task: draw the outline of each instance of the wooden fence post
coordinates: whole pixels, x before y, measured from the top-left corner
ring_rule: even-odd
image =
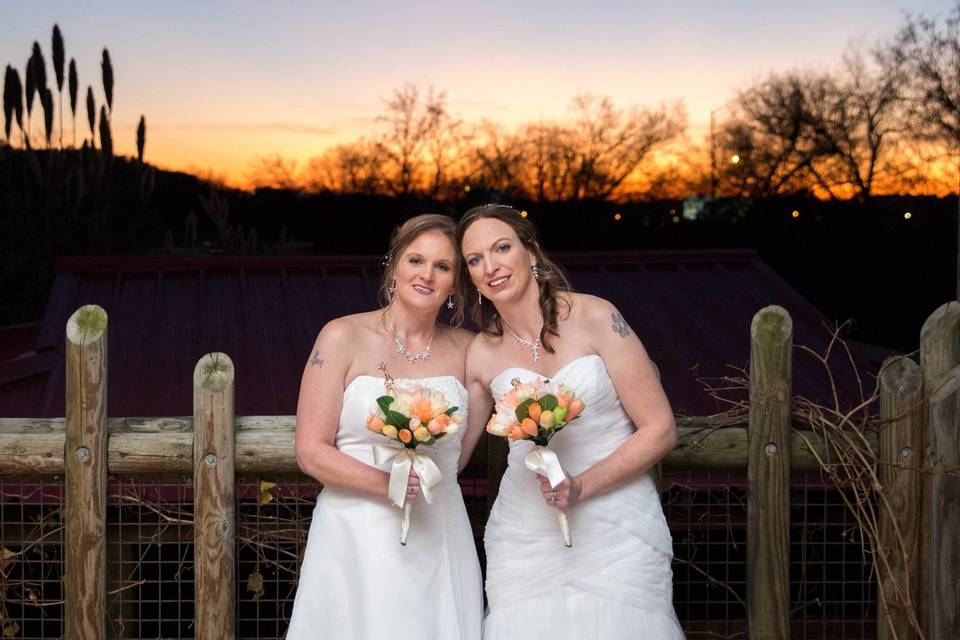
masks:
[[[224,353],[209,353],[199,360],[194,371],[194,435],[193,456],[194,464],[195,630],[197,640],[219,640],[235,637],[235,533],[236,525],[235,492],[234,367],[230,358]]]
[[[65,604],[64,637],[74,639],[100,639],[105,637],[106,604],[106,525],[105,520],[107,480],[107,314],[100,306],[87,305],[77,309],[66,324],[66,390],[64,451],[65,489],[64,503],[65,541],[64,592]]]
[[[920,527],[920,572],[921,578],[916,599],[920,607],[919,615],[921,622],[929,632],[933,612],[930,607],[932,602],[930,591],[933,559],[930,553],[931,535],[933,445],[931,437],[929,398],[953,368],[960,364],[960,305],[955,300],[942,305],[931,314],[922,326],[920,334],[920,357],[923,380],[923,397],[929,400],[922,405],[923,425],[923,458],[922,505]]]
[[[915,636],[910,623],[909,606],[918,615],[917,590],[920,578],[918,556],[920,531],[919,524],[921,485],[919,466],[922,462],[921,386],[922,380],[919,366],[908,357],[896,357],[885,360],[880,377],[880,394],[879,474],[882,496],[887,502],[879,507],[879,543],[889,561],[889,571],[878,565],[878,577],[886,602],[877,602],[877,640],[907,640]]]
[[[960,464],[960,365],[949,373],[947,379],[930,398],[930,418],[932,451],[930,557],[932,561],[930,571],[930,623],[928,637],[932,640],[954,640],[960,637],[960,589],[957,584],[960,573],[960,476],[957,471]]]
[[[786,310],[778,306],[768,306],[756,313],[751,325],[750,376],[750,403],[748,441],[748,476],[749,486],[747,506],[747,596],[748,633],[751,640],[784,640],[790,637],[789,546],[790,471],[790,435],[792,380],[792,319]]]

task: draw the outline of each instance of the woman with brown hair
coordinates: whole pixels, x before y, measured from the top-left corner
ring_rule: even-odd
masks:
[[[466,371],[471,413],[462,456],[469,455],[478,441],[496,398],[508,393],[515,378],[524,383],[538,377],[570,387],[587,406],[581,415],[549,442],[564,468],[565,479],[555,486],[527,469],[524,460],[531,447],[530,440],[511,440],[508,464],[485,531],[488,613],[484,625],[484,640],[523,638],[637,638],[672,639],[684,637],[672,606],[672,544],[655,485],[647,471],[675,446],[677,435],[672,412],[644,346],[611,303],[596,297],[572,292],[563,275],[541,250],[532,224],[509,206],[487,205],[469,210],[458,224],[458,241],[470,282],[463,287],[480,330],[468,349]],[[559,534],[555,508],[566,512],[574,546],[566,548]]]
[[[416,451],[433,459],[443,478],[431,490],[431,504],[419,499],[420,481],[413,470],[408,478],[405,499],[413,502],[410,527],[405,547],[399,543],[400,511],[389,500],[389,462],[377,465],[373,447],[391,442],[368,428],[368,418],[378,398],[387,392],[381,361],[398,385],[415,384],[437,391],[467,420],[467,400],[463,380],[465,351],[472,335],[465,330],[436,322],[439,311],[445,304],[461,316],[463,305],[456,289],[460,264],[453,221],[445,215],[421,215],[409,220],[394,233],[386,259],[382,285],[384,308],[335,319],[321,329],[303,372],[296,421],[296,454],[301,470],[324,484],[313,514],[287,640],[339,638],[447,639],[478,640],[483,607],[481,576],[470,525],[456,478],[463,431],[438,439],[435,444]]]

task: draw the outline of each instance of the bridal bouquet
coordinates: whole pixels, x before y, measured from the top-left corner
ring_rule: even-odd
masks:
[[[511,381],[513,388],[496,401],[495,411],[486,427],[488,433],[514,440],[532,440],[534,447],[524,460],[527,468],[548,478],[552,487],[556,487],[566,479],[555,452],[547,448],[550,439],[570,422],[581,414],[585,406],[582,400],[576,398],[573,391],[562,385],[538,378],[529,383],[521,383],[517,377]],[[566,513],[558,510],[558,518],[565,546],[572,546]]]
[[[431,458],[415,452],[419,445],[432,445],[445,436],[455,433],[461,428],[462,417],[456,414],[458,407],[450,405],[441,392],[419,385],[401,385],[396,383],[386,369],[386,364],[380,363],[380,369],[384,372],[386,393],[378,398],[367,419],[367,428],[394,441],[391,446],[374,445],[374,457],[377,464],[391,463],[388,494],[392,502],[402,509],[400,544],[406,545],[410,521],[411,503],[407,501],[407,481],[411,467],[415,469],[420,479],[423,496],[427,503],[432,503],[431,489],[438,484],[443,475]]]

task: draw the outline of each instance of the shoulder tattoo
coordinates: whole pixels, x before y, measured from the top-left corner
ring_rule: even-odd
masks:
[[[316,350],[311,357],[310,362],[310,366],[316,366],[322,368],[323,364],[324,364],[324,360],[320,358],[318,350]]]
[[[630,333],[630,328],[619,312],[615,312],[611,314],[612,320],[612,330],[617,333],[622,337],[627,337]]]

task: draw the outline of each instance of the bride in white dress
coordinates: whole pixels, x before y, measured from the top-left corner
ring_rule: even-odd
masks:
[[[366,429],[367,418],[377,398],[385,394],[384,379],[377,366],[383,361],[399,384],[414,383],[436,389],[468,420],[466,391],[463,384],[465,350],[473,334],[435,322],[442,304],[457,304],[456,279],[459,266],[452,220],[446,216],[422,215],[407,221],[392,237],[383,286],[389,301],[385,309],[334,319],[321,330],[304,370],[297,412],[296,451],[300,468],[323,484],[312,519],[288,632],[287,640],[347,638],[409,640],[427,638],[479,640],[483,611],[481,575],[472,533],[457,480],[463,430],[416,451],[433,459],[444,477],[431,491],[432,504],[419,497],[419,479],[411,470],[405,497],[413,502],[407,545],[399,545],[401,511],[388,500],[388,473],[374,462],[373,445],[388,445],[392,441]]]
[[[676,445],[676,428],[670,407],[645,349],[613,305],[597,297],[572,293],[559,269],[547,259],[537,243],[533,226],[511,207],[488,205],[467,211],[458,226],[458,238],[470,279],[474,319],[483,331],[474,338],[468,351],[466,374],[471,413],[463,450],[471,451],[482,434],[494,400],[510,390],[513,378],[526,382],[538,377],[569,386],[586,405],[583,414],[552,439],[549,447],[557,453],[567,479],[556,486],[525,468],[524,459],[531,447],[530,441],[511,441],[507,467],[485,531],[488,611],[483,630],[484,640],[528,638],[680,639],[684,637],[672,605],[672,541],[649,469]],[[573,545],[567,549],[561,539],[555,508],[567,513]]]

